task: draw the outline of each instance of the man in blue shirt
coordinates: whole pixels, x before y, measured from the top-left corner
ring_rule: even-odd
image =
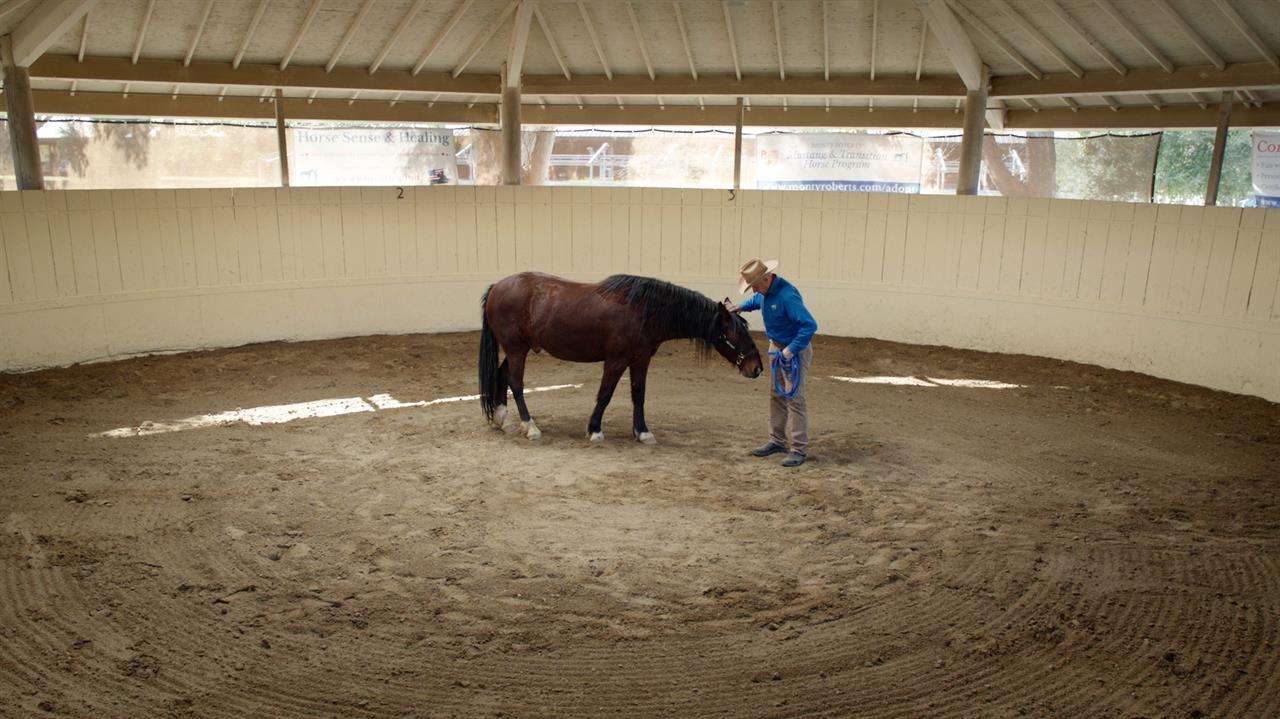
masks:
[[[800,373],[794,395],[789,398],[781,396],[775,383],[771,392],[770,410],[771,430],[769,442],[753,450],[753,456],[764,457],[783,452],[789,452],[782,464],[786,467],[797,467],[805,462],[808,445],[808,428],[805,387],[812,360],[811,339],[817,329],[817,323],[805,306],[798,290],[789,282],[773,272],[779,263],[775,260],[765,261],[753,258],[741,267],[739,287],[740,294],[752,289],[755,293],[739,305],[726,301],[726,308],[733,312],[761,310],[766,333],[770,341],[770,352],[779,352],[789,360],[798,357]],[[787,430],[788,418],[790,422],[789,444]],[[791,387],[784,386],[784,391],[790,391]]]

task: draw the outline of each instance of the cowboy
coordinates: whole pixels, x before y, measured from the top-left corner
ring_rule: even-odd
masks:
[[[726,300],[725,305],[730,312],[761,310],[772,353],[780,353],[788,362],[798,357],[799,375],[792,381],[798,386],[782,388],[784,393],[795,390],[789,398],[779,393],[778,382],[774,383],[771,391],[770,408],[771,433],[769,441],[751,452],[753,456],[764,457],[783,452],[789,452],[782,463],[783,467],[795,467],[804,463],[809,443],[804,377],[808,375],[812,360],[811,339],[817,329],[817,323],[804,304],[800,292],[788,281],[774,273],[779,263],[775,260],[763,261],[754,257],[740,268],[739,293],[744,294],[750,289],[755,293],[739,305]],[[788,419],[790,423],[789,443],[787,432]]]

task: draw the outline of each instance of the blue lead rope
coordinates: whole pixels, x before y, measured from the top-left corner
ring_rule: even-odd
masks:
[[[775,352],[770,351],[774,389],[779,396],[785,399],[791,399],[799,390],[801,379],[801,362],[799,356],[795,356],[790,359],[786,358],[781,351]],[[786,384],[790,384],[790,390],[785,389]]]

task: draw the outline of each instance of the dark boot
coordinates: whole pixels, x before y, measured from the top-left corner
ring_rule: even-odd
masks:
[[[782,467],[798,467],[806,461],[806,454],[794,451],[789,453],[782,463]]]
[[[772,441],[770,441],[765,444],[751,450],[751,454],[756,457],[766,457],[778,453],[786,452],[787,448]]]

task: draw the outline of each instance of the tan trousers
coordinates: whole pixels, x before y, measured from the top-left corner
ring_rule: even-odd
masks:
[[[813,352],[811,346],[801,351],[798,356],[801,362],[801,377],[799,390],[789,399],[785,399],[779,395],[771,377],[770,421],[771,425],[770,439],[774,443],[801,454],[806,454],[809,442],[806,397]],[[770,341],[770,351],[780,351],[778,347]],[[790,434],[788,442],[787,435],[788,418],[790,421]],[[789,390],[790,386],[784,383],[784,389]]]

